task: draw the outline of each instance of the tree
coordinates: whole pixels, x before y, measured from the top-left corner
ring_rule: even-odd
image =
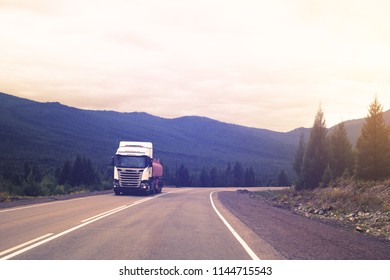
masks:
[[[289,181],[287,175],[283,169],[279,174],[278,179],[278,186],[287,186],[289,185]]]
[[[227,186],[231,186],[232,182],[232,175],[233,171],[232,170],[231,163],[229,162],[225,172],[225,185]]]
[[[336,178],[340,177],[346,171],[352,171],[353,165],[353,153],[352,146],[349,140],[346,129],[344,123],[341,123],[335,127],[329,139],[329,158],[330,166],[332,173],[333,177]]]
[[[244,183],[246,187],[251,187],[255,186],[256,182],[255,175],[254,171],[252,167],[246,169],[244,179]]]
[[[356,147],[356,176],[361,179],[372,180],[378,180],[383,179],[389,176],[389,162],[390,150],[389,129],[384,122],[383,109],[376,96],[369,108],[369,112],[361,131],[360,137],[358,139]]]
[[[325,187],[329,186],[329,183],[333,180],[334,176],[330,166],[329,163],[322,177],[321,184],[324,188]]]
[[[244,173],[242,165],[240,162],[236,162],[233,169],[233,176],[234,184],[236,187],[240,187],[243,186],[244,180]]]
[[[328,158],[327,143],[326,138],[327,130],[322,109],[320,107],[316,115],[315,119],[305,151],[303,162],[302,175],[303,180],[303,184],[305,188],[314,188],[318,187],[320,183],[325,170],[328,164]]]
[[[71,183],[71,178],[72,168],[71,164],[69,160],[66,160],[63,166],[59,175],[58,182],[60,185],[69,184]]]
[[[86,185],[87,186],[91,186],[99,181],[98,175],[90,159],[85,157],[84,155],[82,162],[82,166],[83,174],[81,183]]]
[[[201,187],[208,187],[210,184],[210,178],[208,172],[207,172],[205,167],[203,167],[200,175],[200,181]]]
[[[218,172],[216,167],[213,167],[210,171],[210,183],[211,187],[217,187],[218,185],[219,179]]]
[[[187,187],[191,185],[191,182],[189,172],[187,168],[182,164],[181,164],[176,176],[177,180],[176,181],[177,186],[182,187]]]
[[[302,185],[303,180],[302,176],[303,160],[304,162],[305,147],[306,145],[304,135],[302,131],[299,141],[298,146],[293,164],[293,168],[299,178],[297,183],[298,187],[301,187]]]
[[[83,182],[83,163],[80,155],[77,155],[77,156],[74,162],[71,173],[71,182],[72,186],[80,186]]]

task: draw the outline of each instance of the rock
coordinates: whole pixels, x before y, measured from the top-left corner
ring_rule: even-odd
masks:
[[[364,231],[361,226],[357,225],[359,226],[356,226],[355,230],[360,232],[364,232]]]

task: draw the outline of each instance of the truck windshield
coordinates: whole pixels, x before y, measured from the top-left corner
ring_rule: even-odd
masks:
[[[148,162],[147,157],[143,156],[125,156],[117,155],[115,158],[115,165],[118,167],[123,167],[140,168],[144,168],[148,166]]]

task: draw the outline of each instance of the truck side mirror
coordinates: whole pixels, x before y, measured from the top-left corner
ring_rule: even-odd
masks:
[[[114,160],[114,156],[112,156],[111,159],[111,166],[114,166],[115,165]]]

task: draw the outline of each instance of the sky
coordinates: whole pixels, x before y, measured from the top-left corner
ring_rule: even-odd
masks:
[[[167,118],[196,115],[208,117],[224,122],[284,132],[300,127],[311,127],[316,113],[321,105],[328,128],[345,120],[366,117],[369,106],[376,96],[386,111],[390,107],[390,0],[329,0],[325,1],[299,0],[275,0],[271,1],[253,0],[66,0],[0,0],[0,91],[41,102],[56,102],[83,109],[145,112]]]

